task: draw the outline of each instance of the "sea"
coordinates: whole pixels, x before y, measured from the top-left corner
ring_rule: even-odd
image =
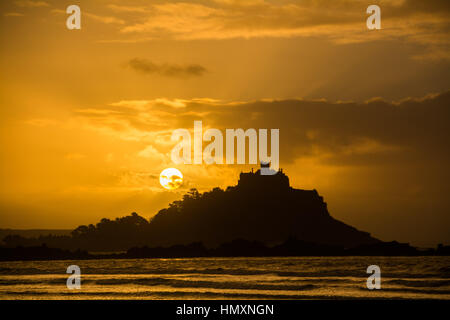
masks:
[[[175,299],[329,299],[440,299],[450,300],[450,257],[429,256],[425,257],[359,257],[307,257],[221,258],[145,259],[105,259],[99,260],[55,261],[0,262],[0,300],[14,299],[152,299],[156,300]],[[76,265],[80,267],[81,275],[81,289],[68,289],[66,283],[69,276],[66,272],[69,265]],[[381,289],[367,289],[367,268],[371,265],[379,266],[381,273]]]

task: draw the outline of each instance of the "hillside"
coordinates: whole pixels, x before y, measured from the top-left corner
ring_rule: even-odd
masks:
[[[9,235],[3,239],[7,247],[26,246],[39,246],[44,244],[50,247],[65,249],[80,249],[92,251],[121,251],[137,246],[159,246],[184,245],[195,242],[201,242],[208,247],[215,247],[223,243],[239,239],[264,243],[268,245],[277,245],[290,238],[309,243],[347,248],[381,243],[368,233],[360,231],[332,217],[327,210],[327,205],[316,190],[301,190],[290,187],[289,179],[281,170],[273,175],[261,175],[259,170],[255,172],[241,173],[238,184],[224,190],[217,188],[203,194],[192,188],[181,200],[172,202],[168,208],[162,209],[152,219],[147,220],[136,213],[115,220],[103,219],[95,225],[80,226],[67,235],[62,234],[42,235],[32,238],[20,235]]]
[[[229,187],[225,190],[217,189],[201,194],[194,190],[184,197],[183,201],[177,201],[173,203],[166,209],[161,210],[151,221],[149,226],[151,243],[162,245],[200,241],[208,245],[214,245],[239,238],[260,241],[267,243],[278,243],[285,240],[289,237],[294,237],[300,240],[315,243],[351,247],[380,242],[368,233],[360,231],[346,224],[331,217],[327,209],[327,205],[316,190],[302,190],[291,188],[289,184],[289,179],[281,170],[274,175],[261,175],[259,170],[255,172],[241,173],[237,186]]]

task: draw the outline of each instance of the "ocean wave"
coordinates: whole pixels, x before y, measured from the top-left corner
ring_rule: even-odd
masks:
[[[331,296],[308,294],[304,295],[286,294],[275,294],[260,292],[250,293],[232,292],[188,291],[151,291],[129,292],[106,291],[98,292],[66,292],[50,293],[47,291],[11,291],[0,295],[0,298],[7,298],[9,295],[11,298],[29,296],[40,296],[45,299],[52,297],[60,299],[68,298],[97,299],[121,298],[130,299],[190,299],[252,299],[256,300],[269,299],[296,300],[303,299],[346,299],[364,299],[364,297],[352,297],[335,295]],[[375,299],[384,299],[377,296]]]
[[[421,280],[401,279],[392,279],[394,280],[389,280],[385,281],[386,283],[399,285],[407,287],[437,287],[435,288],[446,286],[450,286],[450,280],[444,279],[425,279]]]
[[[0,287],[3,286],[25,285],[62,285],[66,285],[67,278],[65,276],[64,278],[48,279],[43,278],[27,279],[16,278],[14,279],[0,279]],[[82,280],[84,284],[88,284],[95,283],[95,280],[88,279],[84,279]]]
[[[441,290],[430,288],[425,289],[425,288],[421,289],[415,288],[395,288],[387,287],[387,288],[382,286],[382,291],[388,293],[386,292],[406,293],[404,294],[410,293],[426,295],[439,295],[448,296],[445,298],[450,299],[450,290]],[[360,288],[360,290],[364,291],[368,291],[367,290],[366,288]]]
[[[51,271],[39,268],[16,268],[4,267],[0,267],[0,275],[24,275],[28,274],[32,275],[37,274],[47,274],[51,273]]]
[[[227,281],[198,281],[162,278],[129,278],[127,279],[105,279],[97,280],[95,284],[104,285],[129,285],[162,286],[169,286],[175,288],[203,288],[226,289],[257,290],[275,290],[298,291],[310,290],[318,288],[318,286],[311,284],[274,284],[266,283]]]
[[[283,278],[315,278],[319,281],[323,278],[365,278],[367,277],[365,268],[354,270],[330,270],[300,271],[296,270],[290,271],[288,270],[284,271],[277,269],[255,269],[233,268],[199,268],[195,270],[188,268],[115,268],[116,269],[86,267],[80,266],[83,275],[123,275],[127,274],[134,275],[182,275],[219,276],[273,276]],[[429,279],[438,278],[450,279],[449,275],[440,273],[400,272],[396,272],[384,271],[382,268],[382,278],[389,278]],[[65,275],[66,266],[58,270],[42,270],[35,268],[28,268],[12,270],[8,268],[4,268],[0,271],[0,275],[16,276],[25,275],[50,275],[54,274],[61,275]]]

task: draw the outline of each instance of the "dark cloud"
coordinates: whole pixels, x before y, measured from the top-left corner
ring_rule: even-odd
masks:
[[[128,65],[134,70],[142,74],[157,74],[170,77],[177,77],[198,76],[202,76],[206,72],[206,68],[202,66],[197,64],[182,65],[168,64],[157,64],[149,60],[145,59],[137,58],[129,60]]]
[[[415,162],[424,165],[426,159],[432,162],[450,160],[450,139],[447,131],[450,126],[450,92],[438,95],[419,100],[409,99],[399,103],[392,103],[380,100],[363,103],[335,103],[323,101],[292,100],[276,101],[262,101],[247,103],[235,107],[224,106],[202,118],[207,125],[220,128],[280,128],[281,163],[290,163],[298,158],[319,155],[322,160],[334,165],[398,164]],[[179,116],[180,125],[191,125],[186,118],[192,119],[192,112],[206,112],[204,106],[195,103],[187,106],[191,113],[185,111],[186,116]]]
[[[280,156],[281,164],[289,164],[303,157],[317,156],[320,160],[330,164],[347,166],[376,164],[385,165],[412,163],[424,164],[426,159],[433,162],[450,160],[450,139],[447,131],[450,126],[450,91],[420,99],[406,99],[397,103],[377,99],[363,103],[302,100],[282,100],[226,103],[210,100],[178,100],[179,107],[173,107],[174,101],[162,99],[146,101],[137,101],[122,102],[109,107],[111,112],[82,112],[82,116],[87,117],[98,126],[105,126],[115,130],[115,126],[121,125],[122,131],[130,128],[143,132],[172,130],[176,128],[192,128],[194,120],[202,120],[204,127],[211,127],[223,130],[229,128],[269,128],[280,129]],[[136,108],[129,107],[136,104]],[[142,118],[143,113],[148,116]]]

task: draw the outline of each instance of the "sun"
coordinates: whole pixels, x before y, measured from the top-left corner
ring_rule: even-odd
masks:
[[[165,189],[172,190],[179,188],[182,185],[183,181],[183,176],[181,172],[178,169],[174,168],[167,168],[162,171],[160,175],[160,183]]]

